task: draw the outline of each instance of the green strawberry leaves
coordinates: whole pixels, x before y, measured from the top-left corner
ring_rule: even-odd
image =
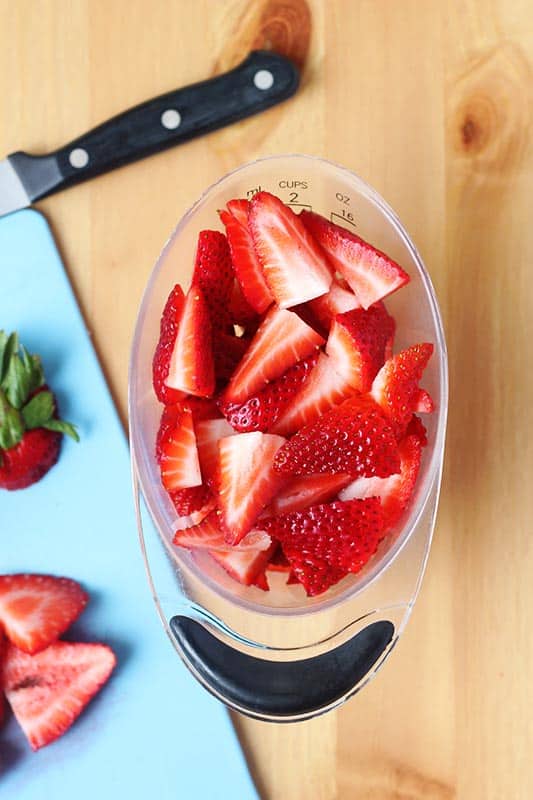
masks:
[[[65,434],[79,442],[79,437],[75,427],[70,423],[55,418],[55,402],[53,394],[47,389],[37,392],[45,383],[44,373],[39,356],[32,355],[20,344],[16,333],[8,335],[0,329],[0,449],[8,449],[19,443],[23,437],[25,430],[43,428]]]

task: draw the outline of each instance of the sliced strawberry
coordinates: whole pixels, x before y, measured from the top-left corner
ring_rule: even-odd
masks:
[[[275,497],[263,513],[262,518],[279,515],[302,510],[310,506],[326,502],[333,499],[351,480],[350,476],[346,474],[326,474],[303,475],[290,480],[288,484],[283,486],[281,490]]]
[[[202,398],[193,396],[187,397],[187,405],[190,407],[195,425],[200,421],[208,419],[214,419],[221,416],[216,400],[213,398]]]
[[[316,473],[345,473],[355,476],[386,476],[398,472],[400,466],[397,444],[392,431],[381,409],[368,397],[355,396],[332,408],[313,423],[304,427],[279,449],[274,462],[275,470],[280,473],[295,475],[308,475]]]
[[[325,340],[293,312],[274,307],[267,314],[257,331],[241,362],[234,373],[224,394],[224,399],[230,402],[241,403],[260,390],[269,382],[279,377],[297,362],[312,354]]]
[[[281,308],[289,308],[324,294],[328,291],[332,278],[324,253],[307,230],[298,216],[278,198],[266,192],[255,193],[250,205],[249,223],[256,252],[268,285],[276,301]]]
[[[409,277],[401,267],[384,253],[378,250],[355,234],[314,212],[303,210],[300,215],[303,224],[325,251],[333,267],[341,273],[348,283],[362,306],[366,308],[408,283]]]
[[[21,439],[18,443],[6,450],[0,449],[0,487],[11,491],[27,488],[41,479],[57,462],[60,454],[61,446],[61,433],[39,427],[34,429],[24,431]]]
[[[225,552],[236,548],[238,551],[253,550],[268,550],[271,545],[271,537],[262,530],[252,530],[235,546],[228,544],[225,540],[223,531],[220,525],[220,514],[216,509],[207,515],[199,524],[183,530],[177,530],[173,540],[174,544],[191,549],[205,549]]]
[[[344,500],[360,499],[372,497],[377,497],[381,499],[384,518],[384,531],[388,531],[395,527],[408,505],[411,498],[418,475],[420,466],[423,441],[418,434],[409,434],[399,443],[399,450],[401,466],[400,473],[384,478],[359,478],[339,493],[339,499]]]
[[[251,432],[221,439],[218,444],[219,452],[218,478],[219,492],[220,523],[225,532],[228,543],[237,544],[252,528],[259,514],[277,492],[284,481],[284,477],[274,471],[273,464],[276,453],[285,440],[281,437],[257,432]]]
[[[298,362],[287,370],[282,376],[268,384],[261,391],[247,399],[244,403],[236,403],[226,402],[223,397],[219,400],[220,409],[232,427],[238,432],[259,431],[266,432],[272,427],[280,415],[303,385],[316,363],[319,354],[315,352],[309,357]]]
[[[177,490],[168,493],[179,516],[189,516],[195,512],[200,512],[209,505],[213,497],[211,490],[207,485],[201,485]]]
[[[393,318],[389,316],[383,303],[372,305],[368,310],[359,308],[336,316],[332,324],[327,343],[326,351],[335,369],[357,390],[366,394],[370,389],[374,378],[384,362],[386,345],[394,333],[395,324]]]
[[[21,650],[30,654],[37,653],[47,647],[61,635],[83,611],[88,601],[88,596],[78,583],[67,578],[45,575],[16,574],[0,576],[0,626],[10,640]]]
[[[433,345],[428,343],[414,345],[394,356],[386,362],[375,377],[372,387],[371,395],[381,407],[388,418],[398,439],[402,437],[414,411],[417,407],[419,396],[419,382],[433,351]]]
[[[186,393],[203,397],[209,396],[214,392],[215,382],[213,359],[211,326],[208,309],[200,287],[192,285],[186,296],[180,321],[171,356],[168,374],[165,380],[166,386]]]
[[[188,405],[183,404],[181,411],[176,418],[175,426],[169,429],[164,438],[158,440],[158,457],[163,485],[168,492],[195,486],[199,486],[202,482],[195,431],[191,409]]]
[[[194,271],[191,284],[200,288],[207,306],[213,332],[220,330],[227,330],[230,324],[229,303],[234,277],[230,251],[226,237],[220,231],[204,230],[199,233]]]
[[[152,367],[154,390],[159,401],[165,404],[173,404],[182,399],[185,394],[181,391],[167,386],[166,382],[169,372],[171,359],[182,314],[184,303],[184,294],[180,285],[176,284],[169,295],[160,321],[160,337],[154,355]]]
[[[264,591],[269,591],[270,589],[267,576],[265,571],[258,574],[254,581],[252,585]]]
[[[175,530],[185,530],[200,524],[209,514],[217,508],[217,498],[212,494],[209,499],[201,509],[192,512],[185,516],[178,516],[174,524]]]
[[[383,535],[383,516],[379,498],[371,498],[363,500],[339,501],[314,506],[306,510],[276,517],[264,524],[265,530],[281,543],[283,551],[290,563],[292,571],[303,585],[309,595],[318,594],[340,579],[347,572],[356,573],[365,565],[375,552]]]
[[[235,432],[226,419],[220,418],[219,419],[207,420],[198,422],[195,426],[200,465],[204,482],[211,486],[213,482],[218,460],[218,440],[233,435]]]
[[[248,212],[249,202],[245,200],[233,200],[228,203],[228,210],[219,212],[220,217],[226,229],[234,270],[246,300],[257,313],[262,314],[273,301],[273,297],[267,284],[254,247],[253,240],[248,225]]]
[[[320,353],[315,366],[300,390],[280,416],[272,428],[272,432],[286,436],[291,435],[302,427],[311,423],[332,406],[336,405],[354,393],[355,391],[348,381],[334,369],[330,359],[324,353]]]
[[[209,553],[224,569],[232,578],[245,585],[250,585],[254,584],[258,577],[264,570],[276,545],[274,542],[268,549],[264,550],[253,549],[245,550],[241,550],[240,547],[231,547],[224,552],[214,550]]]
[[[406,429],[405,436],[409,436],[414,435],[420,440],[422,447],[426,446],[428,442],[426,429],[419,417],[414,414],[413,415]]]
[[[329,330],[332,321],[336,315],[350,311],[361,307],[359,302],[351,290],[342,286],[338,281],[334,280],[328,293],[312,300],[307,304],[311,309],[317,319],[325,330]]]
[[[427,391],[423,389],[419,389],[416,397],[416,401],[414,411],[418,413],[431,413],[435,410],[435,406],[434,402],[432,398]]]
[[[103,644],[70,643],[60,641],[54,643],[38,654],[28,655],[12,645],[8,647],[4,662],[0,667],[1,682],[9,703],[33,750],[37,750],[58,738],[69,728],[90,700],[101,688],[108,679],[116,664],[116,659],[111,649]]]
[[[232,326],[238,325],[248,330],[252,328],[256,329],[260,319],[259,315],[247,300],[238,281],[235,278],[230,295],[228,312]]]
[[[214,336],[213,345],[214,364],[216,380],[218,384],[223,384],[231,378],[239,363],[242,359],[250,343],[250,339],[243,337],[238,337],[232,334],[220,332]]]

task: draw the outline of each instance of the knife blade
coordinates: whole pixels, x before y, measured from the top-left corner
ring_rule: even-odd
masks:
[[[292,62],[277,53],[259,50],[251,52],[243,62],[229,72],[151,99],[116,116],[52,153],[38,157],[18,150],[0,162],[0,216],[19,210],[48,195],[106,172],[238,121],[276,105],[294,94],[299,86],[299,74]]]

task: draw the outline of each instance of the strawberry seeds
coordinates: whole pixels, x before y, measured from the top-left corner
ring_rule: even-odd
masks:
[[[237,582],[269,591],[268,573],[286,571],[288,583],[299,583],[310,597],[326,591],[348,574],[358,572],[372,558],[384,537],[400,525],[414,493],[427,433],[417,414],[434,411],[433,399],[419,384],[434,347],[431,343],[419,343],[394,354],[395,321],[382,300],[410,281],[401,266],[358,236],[311,211],[296,214],[278,198],[262,190],[250,200],[233,199],[218,213],[226,231],[200,231],[192,283],[186,294],[178,284],[171,291],[161,319],[160,337],[153,360],[153,389],[164,406],[155,450],[163,484],[177,512],[175,546],[206,552]]]

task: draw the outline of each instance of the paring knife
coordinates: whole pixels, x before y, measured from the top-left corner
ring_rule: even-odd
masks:
[[[224,74],[171,92],[145,102],[118,115],[49,155],[33,156],[19,150],[0,162],[0,216],[26,207],[35,201],[62,189],[222,127],[264,110],[292,96],[299,86],[299,72],[288,59],[270,51],[253,51],[239,66]]]

